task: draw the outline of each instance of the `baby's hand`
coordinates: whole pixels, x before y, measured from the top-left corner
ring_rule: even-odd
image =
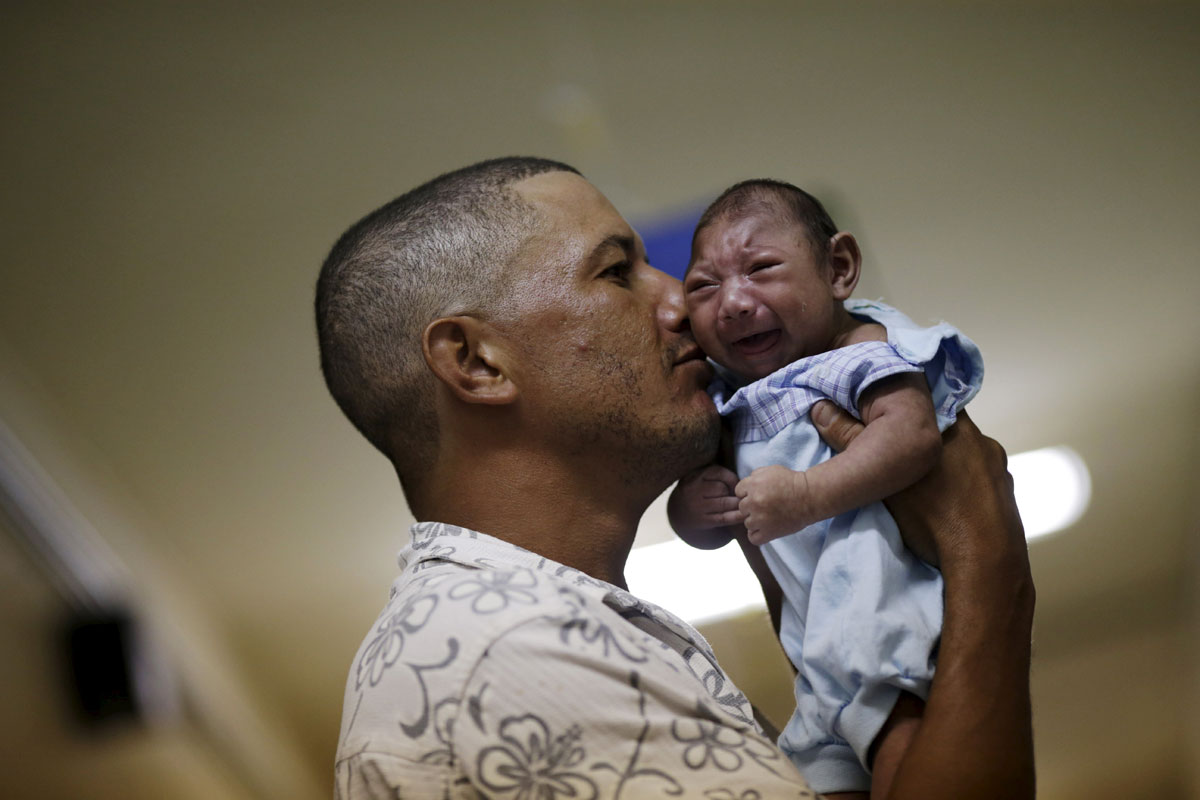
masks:
[[[733,490],[738,480],[735,473],[718,465],[711,465],[681,478],[668,501],[668,516],[672,526],[681,537],[695,546],[706,546],[702,541],[692,541],[688,534],[739,524],[744,518]]]
[[[797,472],[778,465],[772,465],[755,469],[749,476],[737,483],[735,493],[739,499],[739,509],[745,516],[745,525],[750,542],[759,545],[771,540],[797,531],[816,520],[811,518],[811,504],[805,472]]]

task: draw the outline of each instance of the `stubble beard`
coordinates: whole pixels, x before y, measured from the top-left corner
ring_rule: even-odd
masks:
[[[679,416],[659,424],[651,424],[626,408],[610,409],[576,425],[570,435],[573,454],[596,461],[604,460],[616,465],[615,469],[623,484],[632,488],[652,489],[659,493],[688,472],[712,462],[716,456],[720,433],[720,423],[715,411],[710,415]]]
[[[663,485],[663,489],[689,472],[711,463],[716,457],[720,434],[720,423],[714,409],[713,413],[705,416],[695,415],[690,418],[679,416],[663,431],[659,442],[653,443],[647,438],[647,446],[642,452],[632,456],[636,463],[647,467],[637,482],[653,483],[655,479]]]
[[[620,390],[614,402],[601,405],[595,396],[584,398],[583,407],[592,409],[570,424],[567,420],[562,433],[575,455],[596,460],[608,460],[625,486],[660,492],[688,472],[711,463],[715,459],[720,437],[720,420],[714,407],[680,402],[653,409],[648,407],[643,384],[632,366],[611,354],[602,354],[603,373],[610,387]],[[665,377],[669,380],[674,369],[669,360],[664,366]]]

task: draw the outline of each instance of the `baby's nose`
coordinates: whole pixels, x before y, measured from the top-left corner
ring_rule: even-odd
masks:
[[[725,292],[722,298],[721,313],[723,318],[728,319],[740,318],[751,314],[754,306],[751,298],[745,292],[735,288],[731,288]]]

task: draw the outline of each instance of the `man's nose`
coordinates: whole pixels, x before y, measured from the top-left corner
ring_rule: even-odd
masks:
[[[672,331],[686,330],[689,326],[687,311],[681,282],[676,278],[654,268],[653,274],[656,281],[659,285],[659,295],[656,307],[659,323],[666,329]]]

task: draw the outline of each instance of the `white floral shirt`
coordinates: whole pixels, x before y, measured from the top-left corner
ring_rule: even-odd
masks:
[[[799,773],[752,720],[750,704],[719,667],[707,643],[695,629],[673,615],[614,586],[487,535],[442,523],[417,523],[412,530],[412,543],[400,553],[401,574],[393,584],[390,600],[357,653],[348,679],[336,765],[336,796],[339,800],[509,798],[516,800],[579,800],[674,797],[743,800],[813,797]]]

